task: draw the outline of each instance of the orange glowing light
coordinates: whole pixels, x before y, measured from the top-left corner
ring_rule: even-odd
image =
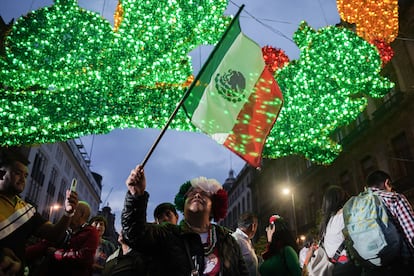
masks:
[[[382,40],[388,43],[392,42],[398,36],[398,0],[337,0],[337,8],[342,20],[347,22],[356,24],[356,33],[367,41],[372,41],[376,39]]]

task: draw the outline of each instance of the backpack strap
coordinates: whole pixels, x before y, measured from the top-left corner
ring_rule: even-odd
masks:
[[[336,251],[333,257],[329,259],[331,260],[330,261],[334,263],[338,261],[338,260],[341,255],[341,253],[345,247],[345,239],[340,245]]]
[[[330,262],[335,263],[337,262],[341,255],[341,253],[345,248],[345,240],[343,240],[341,244],[340,244],[333,257],[328,259]],[[324,239],[325,233],[320,241],[319,246],[321,246],[325,252],[326,253],[324,246]]]
[[[407,258],[411,260],[414,260],[414,249],[411,245],[405,234],[404,230],[398,219],[392,213],[385,201],[379,194],[377,191],[373,191],[373,194],[381,201],[384,206],[387,213],[388,217],[391,222],[396,228],[401,238],[402,244],[402,256],[403,258]]]

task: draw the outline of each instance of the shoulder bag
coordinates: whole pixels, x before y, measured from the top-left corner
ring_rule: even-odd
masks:
[[[345,247],[344,240],[336,251],[334,256],[330,259],[327,255],[322,242],[320,243],[319,248],[315,250],[306,267],[306,271],[305,275],[312,276],[331,276],[333,270],[334,264],[333,262],[337,261],[340,256],[340,254]]]

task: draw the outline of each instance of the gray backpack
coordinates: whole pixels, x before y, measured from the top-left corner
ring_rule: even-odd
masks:
[[[351,197],[346,203],[343,208],[343,214],[345,226],[343,231],[346,241],[346,246],[352,258],[358,263],[362,265],[374,267],[383,266],[389,264],[401,255],[403,243],[403,238],[398,230],[394,220],[381,198],[374,193],[371,189],[367,189],[356,196]]]

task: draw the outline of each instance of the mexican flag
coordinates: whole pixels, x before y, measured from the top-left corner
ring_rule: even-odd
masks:
[[[283,100],[282,94],[273,76],[266,68],[262,54],[261,47],[241,32],[238,12],[222,38],[213,51],[189,89],[188,95],[183,104],[184,109],[194,125],[219,143],[224,145],[242,158],[253,167],[260,167],[262,150],[268,135],[275,122],[281,108]]]

